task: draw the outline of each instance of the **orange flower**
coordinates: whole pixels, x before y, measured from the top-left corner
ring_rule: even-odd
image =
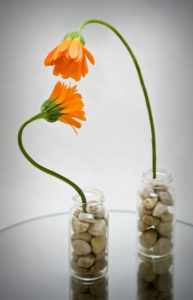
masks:
[[[41,111],[43,115],[43,118],[50,122],[54,122],[58,120],[64,123],[70,124],[77,134],[76,128],[81,128],[81,123],[75,119],[84,121],[86,120],[85,116],[85,112],[83,110],[84,105],[82,101],[82,95],[77,92],[76,86],[71,87],[71,86],[67,87],[64,83],[62,84],[59,80],[56,84],[54,89],[48,100],[47,100],[42,104]]]
[[[63,79],[72,78],[78,81],[88,73],[88,66],[86,58],[87,57],[89,61],[94,65],[95,61],[91,53],[84,46],[85,42],[83,37],[77,31],[72,33],[68,33],[60,44],[49,53],[44,62],[45,66],[54,65],[53,74],[57,76],[61,74]]]

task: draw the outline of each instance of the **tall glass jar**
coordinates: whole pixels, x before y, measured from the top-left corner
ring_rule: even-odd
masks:
[[[158,258],[166,256],[170,254],[173,248],[174,236],[175,207],[175,199],[174,190],[171,185],[172,181],[172,177],[167,171],[162,169],[157,169],[156,179],[152,179],[152,170],[143,173],[142,179],[142,183],[139,189],[138,194],[137,217],[137,226],[138,252],[142,255],[147,257]]]
[[[104,205],[104,197],[101,191],[94,189],[83,190],[87,200],[87,204],[86,206],[81,202],[81,198],[78,194],[73,197],[74,204],[70,211],[70,233],[69,231],[70,239],[70,263],[71,275],[77,278],[87,280],[94,280],[103,277],[107,273],[108,263],[108,212]]]

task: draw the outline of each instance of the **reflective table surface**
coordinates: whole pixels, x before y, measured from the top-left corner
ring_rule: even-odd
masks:
[[[103,279],[94,283],[87,285],[70,277],[69,273],[68,250],[68,214],[63,213],[39,218],[20,223],[0,231],[0,300],[66,300],[70,299],[75,300],[95,300],[117,300],[136,299],[141,300],[162,299],[189,300],[193,299],[193,226],[179,221],[176,222],[176,229],[174,255],[164,262],[160,262],[154,265],[150,262],[141,260],[136,254],[136,216],[134,212],[110,211],[109,254],[109,268],[107,276]]]

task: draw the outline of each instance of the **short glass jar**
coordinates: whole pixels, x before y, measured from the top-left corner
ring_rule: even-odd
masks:
[[[86,205],[82,203],[80,196],[77,193],[73,198],[74,204],[70,211],[70,230],[69,234],[70,240],[70,248],[69,252],[70,256],[71,275],[77,278],[87,280],[94,280],[103,277],[107,273],[108,265],[108,212],[104,205],[104,197],[101,191],[92,188],[90,189],[83,190],[87,201]]]
[[[167,171],[162,169],[158,169],[156,174],[156,178],[154,180],[152,174],[152,170],[143,173],[142,180],[142,184],[139,189],[138,193],[137,210],[137,234],[138,252],[142,255],[147,257],[158,258],[166,256],[170,254],[173,248],[174,236],[175,208],[175,203],[174,190],[171,185],[172,177]]]

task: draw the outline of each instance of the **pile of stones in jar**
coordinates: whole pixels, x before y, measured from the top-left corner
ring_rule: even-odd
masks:
[[[138,224],[138,231],[142,232],[139,237],[139,241],[144,249],[149,251],[153,254],[158,255],[163,255],[169,253],[173,246],[172,241],[172,235],[173,227],[172,223],[173,219],[173,213],[169,212],[171,211],[174,204],[172,196],[168,190],[167,186],[163,185],[151,185],[144,188],[139,192],[139,194],[141,201],[138,208],[138,213],[139,217]]]
[[[95,200],[89,201],[86,207],[86,214],[81,207],[75,210],[72,219],[72,224],[73,233],[71,238],[72,249],[73,247],[71,266],[73,270],[77,273],[81,275],[91,276],[101,275],[99,274],[107,265],[107,248],[108,230],[107,232],[108,223],[107,219],[105,215],[105,211],[104,207],[100,206]]]
[[[143,261],[139,264],[138,271],[138,300],[167,300],[172,299],[172,290],[173,282],[172,273],[170,269],[172,265],[172,257],[169,257],[165,260],[159,260],[152,262]]]

